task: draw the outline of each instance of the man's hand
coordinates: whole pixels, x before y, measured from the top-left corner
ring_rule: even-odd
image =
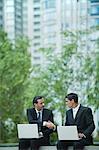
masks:
[[[55,129],[57,127],[54,125],[55,124],[50,121],[46,122],[48,121],[44,121],[43,126],[45,126],[50,129]]]
[[[78,135],[80,139],[85,138],[87,137],[82,133],[78,133]]]

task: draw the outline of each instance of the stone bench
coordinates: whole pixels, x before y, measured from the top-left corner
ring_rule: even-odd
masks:
[[[41,145],[40,150],[57,150],[56,147],[57,146],[42,146]],[[85,146],[85,149],[83,150],[99,150],[99,146],[96,146],[92,145],[90,146]],[[74,147],[70,146],[69,145],[68,150],[73,150],[73,148]]]
[[[18,145],[7,145],[9,146],[5,145],[0,145],[0,150],[18,150]],[[39,150],[57,150],[56,147],[57,146],[41,146]],[[91,146],[87,146],[86,145],[85,150],[99,150],[99,146],[97,145],[98,146],[92,145]],[[68,150],[73,150],[73,147],[71,146],[69,146]],[[30,150],[29,148],[28,150]]]

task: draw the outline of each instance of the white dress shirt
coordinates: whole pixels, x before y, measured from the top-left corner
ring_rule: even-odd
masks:
[[[77,112],[80,106],[80,104],[78,104],[77,107],[76,107],[72,109],[73,111],[73,118],[75,119]]]
[[[38,111],[36,108],[37,118],[39,117],[39,112],[40,112],[40,120],[42,123],[42,109],[41,111]]]

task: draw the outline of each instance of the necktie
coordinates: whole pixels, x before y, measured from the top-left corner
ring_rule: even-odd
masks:
[[[38,119],[37,117],[39,123],[41,120],[40,112],[38,112]]]
[[[41,115],[40,117],[41,113],[39,111],[38,114],[38,118],[37,116],[38,124],[38,129],[40,133],[41,130]]]

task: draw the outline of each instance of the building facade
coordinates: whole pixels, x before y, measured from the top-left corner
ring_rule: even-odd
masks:
[[[4,5],[3,0],[1,0],[0,3],[0,27],[3,27],[4,21]]]
[[[99,0],[90,0],[91,4],[90,2],[90,9],[91,21],[91,25],[94,26],[99,26]]]
[[[4,30],[8,33],[9,40],[10,38],[13,42],[17,37],[22,36],[23,32],[23,26],[22,11],[22,0],[3,0],[3,16],[4,20],[3,25]]]

